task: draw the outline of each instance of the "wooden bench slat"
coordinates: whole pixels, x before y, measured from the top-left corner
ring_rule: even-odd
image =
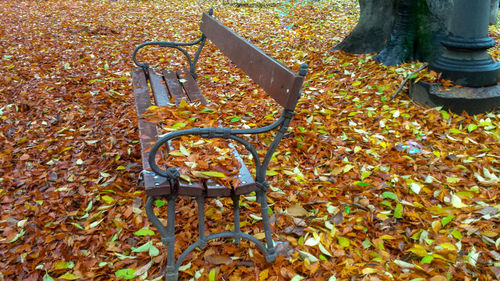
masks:
[[[146,194],[149,196],[160,196],[169,195],[171,192],[170,185],[166,178],[160,176],[156,176],[156,178],[153,174],[147,173],[144,176],[144,184],[146,188]],[[184,196],[199,196],[203,195],[205,188],[201,182],[194,182],[190,184],[186,182],[182,181],[179,184],[178,194]]]
[[[299,97],[303,78],[290,70],[286,67],[228,28],[211,16],[204,12],[200,27],[204,35],[210,40],[234,63],[249,76],[252,80],[258,84],[281,105],[287,109],[294,109]]]
[[[177,75],[179,79],[179,81],[185,81],[182,85],[185,91],[191,102],[197,101],[197,100],[203,104],[206,104],[207,102],[196,82],[192,76],[187,69],[183,69],[185,70],[179,70],[177,71]]]
[[[180,103],[182,99],[187,99],[186,95],[184,94],[182,86],[178,80],[177,76],[175,72],[170,70],[164,70],[162,73],[164,77],[167,86],[170,93],[174,98],[174,102],[177,107]]]
[[[132,82],[134,94],[136,102],[136,111],[138,116],[141,117],[142,115],[147,109],[151,104],[151,98],[150,100],[149,90],[145,74],[143,68],[137,67],[132,69]]]
[[[156,102],[157,107],[158,106],[165,106],[169,104],[170,104],[170,98],[167,92],[167,90],[162,77],[154,72],[154,70],[150,68],[148,73],[152,91]]]
[[[142,159],[148,159],[149,149],[152,145],[157,139],[157,129],[155,124],[149,122],[142,118],[143,113],[151,106],[151,100],[149,92],[145,74],[142,68],[134,68],[132,71],[132,79],[138,119],[138,123],[141,148]],[[150,167],[148,161],[143,161],[143,169],[150,170]]]

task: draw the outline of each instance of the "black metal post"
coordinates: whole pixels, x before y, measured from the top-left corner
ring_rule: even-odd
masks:
[[[487,50],[495,45],[494,40],[488,36],[489,17],[490,7],[490,0],[455,0],[452,17],[449,35],[441,42],[446,48],[443,54],[436,60],[430,64],[430,68],[438,72],[442,72],[443,78],[453,81],[456,84],[469,87],[482,87],[496,85],[499,76],[500,64],[492,59]]]

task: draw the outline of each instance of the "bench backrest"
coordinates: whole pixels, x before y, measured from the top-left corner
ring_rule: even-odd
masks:
[[[289,69],[228,28],[207,13],[203,13],[202,19],[200,28],[203,34],[211,41],[235,64],[241,69],[269,95],[275,99],[280,105],[287,109],[294,110],[297,102],[300,96],[300,92],[305,74],[299,75]]]

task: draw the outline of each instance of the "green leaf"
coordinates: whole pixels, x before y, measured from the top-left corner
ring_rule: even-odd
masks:
[[[363,171],[361,174],[361,179],[363,180],[371,175],[371,171]]]
[[[134,276],[135,270],[133,269],[121,269],[117,271],[116,270],[115,275],[116,277],[125,279],[127,280],[135,278],[135,274]]]
[[[101,198],[104,202],[105,201],[106,204],[110,204],[114,202],[115,201],[114,198],[111,197],[107,195],[103,195],[105,196],[101,196]]]
[[[136,252],[136,253],[149,251],[149,250],[152,246],[152,241],[150,241],[136,248],[134,247],[130,248],[132,249],[132,252]]]
[[[149,256],[151,257],[155,257],[159,255],[159,251],[158,248],[157,248],[153,245],[151,245],[149,249]]]
[[[443,119],[445,120],[449,120],[450,116],[448,112],[443,110],[440,111]]]
[[[83,277],[78,276],[68,272],[63,275],[59,277],[60,279],[69,280],[76,280],[81,278]]]
[[[44,275],[42,281],[54,281],[54,280],[48,273],[44,273],[46,274]]]
[[[278,172],[274,170],[267,170],[266,172],[266,176],[274,176],[278,174]]]
[[[93,228],[98,226],[104,219],[100,219],[102,220],[95,221],[89,225],[89,228]]]
[[[475,124],[469,124],[467,128],[467,129],[469,133],[477,129],[479,127]]]
[[[382,198],[397,200],[398,200],[398,198],[396,194],[392,192],[383,192],[382,194]]]
[[[165,205],[166,204],[164,200],[155,200],[155,204],[157,207],[161,207]]]
[[[240,117],[238,116],[233,116],[235,117],[231,118],[230,122],[236,122],[240,121]]]
[[[442,226],[444,226],[452,221],[455,217],[456,216],[445,216],[447,217],[443,217],[441,220],[441,222]]]
[[[73,222],[69,223],[71,224],[79,229],[83,230],[84,229],[80,224]]]
[[[366,249],[370,248],[373,244],[372,243],[369,239],[365,239],[362,243],[363,248]]]
[[[199,172],[202,174],[206,176],[212,177],[223,178],[226,176],[223,173],[214,171],[205,171],[203,172]]]
[[[345,248],[350,246],[350,241],[346,238],[339,236],[337,236],[338,241],[339,245]]]
[[[154,235],[154,231],[150,229],[147,228],[143,228],[139,230],[134,233],[134,235],[141,236],[152,236]]]
[[[295,275],[292,279],[289,280],[292,281],[299,281],[305,279],[305,277],[299,275]]]
[[[450,234],[455,238],[458,240],[460,240],[464,237],[463,236],[459,231],[455,230],[453,230]]]
[[[392,208],[392,203],[386,200],[383,201],[382,202],[381,200],[380,205],[385,206],[386,206],[392,209],[393,207]]]
[[[422,264],[430,264],[434,258],[433,256],[426,256],[422,258],[421,261]]]
[[[216,272],[215,267],[213,270],[212,268],[210,272],[209,273],[209,281],[215,281],[216,276]]]
[[[396,207],[394,211],[394,217],[397,218],[402,218],[403,211],[403,207],[402,204],[398,203],[396,206]]]
[[[178,129],[182,128],[186,126],[186,124],[182,122],[179,122],[175,124],[171,127],[174,129]]]

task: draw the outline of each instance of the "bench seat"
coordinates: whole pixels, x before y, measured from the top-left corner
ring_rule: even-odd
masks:
[[[132,76],[134,92],[139,122],[140,140],[142,148],[143,178],[146,194],[149,196],[165,196],[170,194],[172,189],[167,178],[152,173],[147,160],[149,156],[149,149],[153,143],[157,141],[158,137],[158,129],[156,125],[144,119],[142,115],[153,103],[159,106],[165,106],[172,105],[171,100],[178,106],[182,99],[193,102],[198,101],[204,104],[207,103],[196,82],[187,70],[175,71],[167,70],[161,71],[162,75],[157,73],[151,67],[146,72],[142,67],[137,67],[132,70]],[[177,194],[184,196],[229,197],[233,195],[240,195],[255,191],[256,187],[254,178],[235,149],[232,154],[241,164],[238,177],[241,180],[238,186],[230,188],[219,184],[211,180],[198,181],[188,182],[180,179]]]

